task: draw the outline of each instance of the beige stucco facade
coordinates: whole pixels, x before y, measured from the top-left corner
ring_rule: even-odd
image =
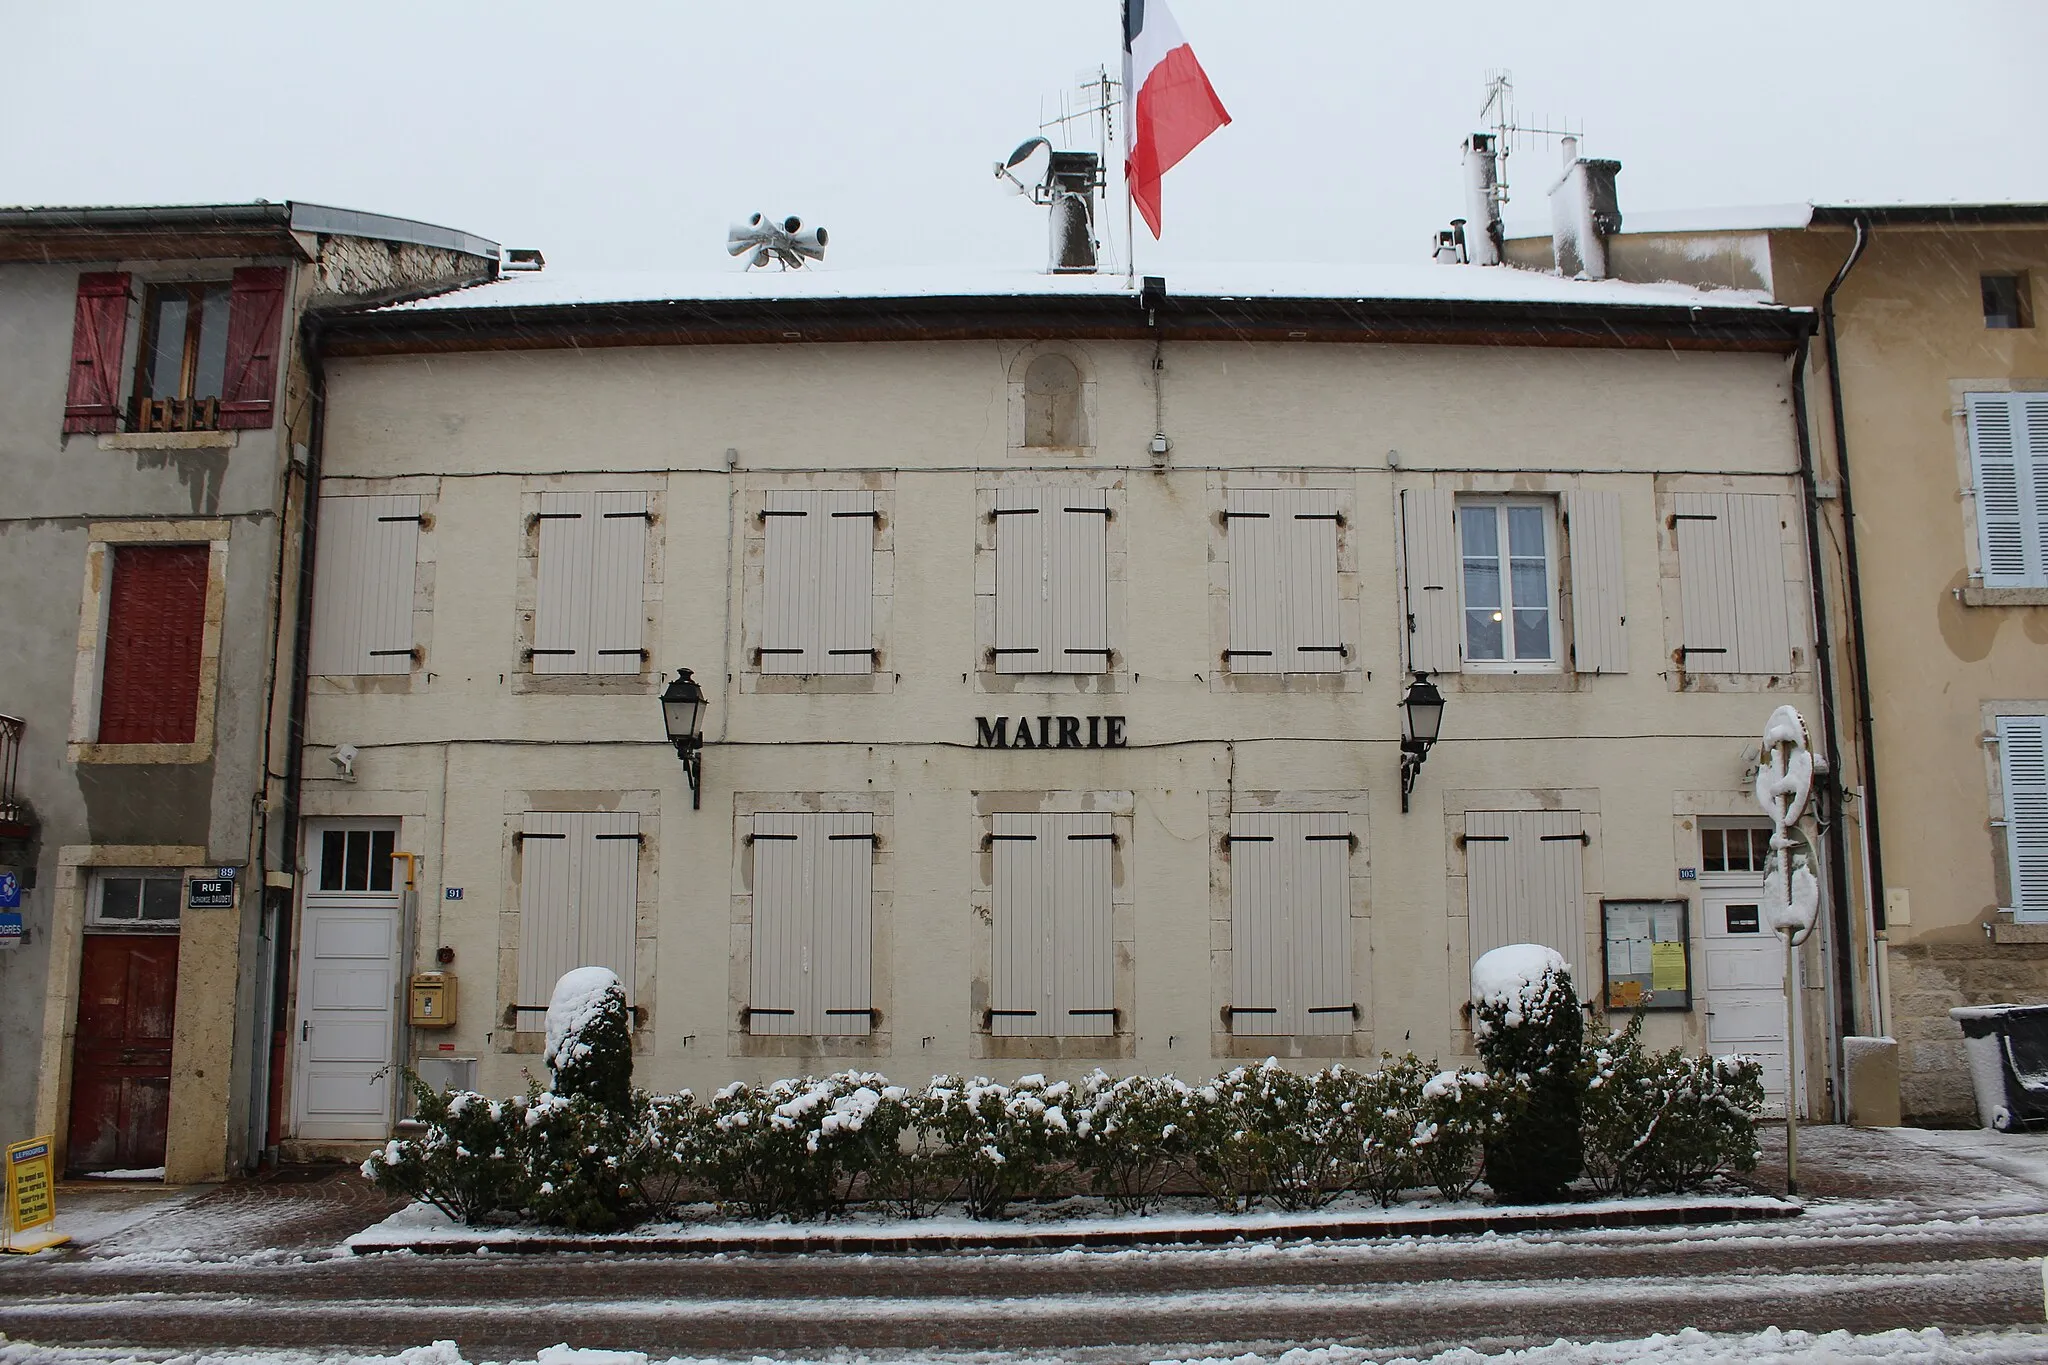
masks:
[[[450,947],[462,1005],[454,1029],[414,1035],[418,1055],[475,1057],[482,1089],[508,1091],[539,1070],[538,1015],[510,1014],[520,917],[522,811],[637,811],[639,1084],[710,1090],[727,1081],[857,1064],[911,1079],[946,1071],[1213,1071],[1240,1057],[1469,1056],[1466,811],[1580,811],[1581,962],[1597,973],[1601,898],[1692,899],[1700,818],[1753,816],[1745,770],[1771,707],[1814,705],[1810,605],[1786,354],[1518,346],[1166,342],[1159,371],[1147,341],[653,345],[331,359],[322,496],[419,494],[423,517],[415,602],[421,653],[409,676],[311,680],[305,815],[391,818],[420,860],[420,925],[408,972]],[[1553,509],[1581,489],[1618,496],[1627,671],[1592,675],[1561,665],[1512,673],[1440,673],[1447,716],[1404,815],[1399,777],[1400,699],[1407,683],[1402,491],[1521,495]],[[992,1038],[987,1019],[990,951],[988,833],[998,811],[1099,810],[1112,819],[1116,1034],[1084,1039]],[[746,1023],[755,810],[866,812],[874,821],[871,1035],[753,1037]],[[1231,1028],[1231,812],[1333,811],[1348,832],[1349,1032],[1238,1037]],[[991,510],[998,490],[1028,483],[1101,489],[1109,500],[1109,663],[1099,675],[1015,675],[990,668]],[[875,672],[851,677],[764,675],[759,660],[760,509],[766,494],[808,487],[875,495]],[[588,489],[648,493],[642,669],[599,677],[536,676],[524,655],[536,495]],[[1234,489],[1322,489],[1338,509],[1337,602],[1346,654],[1330,672],[1248,675],[1228,669],[1231,536],[1221,515]],[[1775,496],[1793,667],[1781,676],[1713,676],[1680,670],[1674,498],[1695,491]],[[1020,362],[1049,349],[1073,359],[1086,385],[1085,447],[1020,446]],[[1124,716],[1127,748],[977,749],[978,718]],[[663,731],[657,695],[675,667],[690,666],[711,695],[700,809]],[[1704,1044],[1704,998],[1690,1012],[1653,1015],[1653,1042]],[[1570,529],[1555,550],[1560,642],[1571,640]],[[1829,1018],[1815,940],[1808,1038]],[[1824,1044],[1806,1066],[1811,1108],[1825,1102]],[[357,748],[352,783],[326,760],[344,742]],[[1155,463],[1147,444],[1162,419],[1172,452]]]

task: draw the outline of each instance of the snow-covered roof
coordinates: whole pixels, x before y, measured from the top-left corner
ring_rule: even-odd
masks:
[[[491,283],[383,310],[417,312],[678,301],[743,301],[831,299],[1097,297],[1131,294],[1131,284],[1122,273],[1056,276],[1025,269],[952,268],[836,269],[828,267],[793,272],[734,269],[696,272],[590,273],[551,268],[543,273],[513,273]],[[1176,298],[1452,301],[1569,305],[1740,308],[1780,311],[1764,294],[1749,291],[1697,289],[1681,285],[1576,280],[1517,268],[1437,265],[1311,265],[1290,263],[1171,266],[1163,269],[1169,295]]]
[[[1805,229],[1809,227],[1840,227],[1862,216],[1877,224],[1911,225],[2048,223],[2048,203],[2019,201],[1956,201],[1938,202],[1918,201],[1839,203],[1797,203],[1638,211],[1624,208],[1622,234],[1745,232]],[[1548,220],[1528,219],[1504,225],[1505,237],[1515,240],[1549,237],[1552,229]]]

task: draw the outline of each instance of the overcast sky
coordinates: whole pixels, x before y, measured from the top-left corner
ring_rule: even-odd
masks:
[[[1000,192],[990,165],[1025,137],[1081,70],[1119,62],[1117,0],[844,0],[689,0],[685,3],[467,3],[0,0],[0,202],[62,204],[304,199],[431,220],[546,253],[551,269],[726,269],[725,225],[757,209],[828,226],[828,269],[913,263],[1038,266],[1044,255],[1043,212]],[[1584,124],[1586,154],[1619,158],[1622,211],[1800,201],[2048,198],[2040,96],[2048,20],[2045,0],[1717,0],[1507,6],[1371,0],[1172,0],[1175,15],[1234,119],[1165,179],[1163,242],[1139,241],[1140,266],[1169,274],[1175,261],[1423,261],[1433,230],[1461,211],[1458,142],[1476,126],[1487,68],[1511,68],[1519,109]],[[1554,144],[1512,158],[1510,220],[1545,217]],[[1121,197],[1107,216],[1121,236]]]

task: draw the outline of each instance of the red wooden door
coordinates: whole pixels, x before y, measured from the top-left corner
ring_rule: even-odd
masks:
[[[84,939],[73,1069],[67,1165],[74,1171],[153,1168],[165,1164],[179,939],[175,935],[87,934]]]

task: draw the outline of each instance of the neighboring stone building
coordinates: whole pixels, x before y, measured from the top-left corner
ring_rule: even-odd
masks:
[[[1790,206],[1683,215],[1629,215],[1601,245],[1609,276],[1620,280],[1681,282],[1746,290],[1833,316],[1811,351],[1807,392],[1836,670],[1847,875],[1856,937],[1876,947],[1877,980],[1857,979],[1854,1029],[1898,1037],[1904,1113],[1909,1120],[1973,1120],[1976,1111],[1960,1033],[1946,1012],[1959,1004],[2048,1001],[2048,442],[2048,333],[2041,326],[2048,266],[2048,204]],[[1508,242],[1510,261],[1547,270],[1553,264],[1549,238],[1531,235]]]
[[[426,1059],[431,1079],[513,1091],[538,1064],[543,1009],[559,972],[589,962],[617,969],[638,1013],[641,1084],[697,1087],[806,1070],[1207,1072],[1234,1059],[1470,1055],[1465,987],[1473,955],[1504,940],[1551,942],[1594,997],[1655,1005],[1650,1038],[1756,1049],[1783,1096],[1786,1050],[1771,936],[1706,930],[1701,898],[1754,904],[1761,847],[1745,770],[1771,706],[1817,699],[1791,367],[1812,314],[1698,292],[1422,267],[1171,282],[1140,297],[1115,279],[1008,276],[995,283],[736,274],[603,294],[540,279],[338,320],[329,330],[289,1074],[295,1151],[382,1137],[394,1120],[389,1061]],[[659,693],[681,665],[710,692],[700,805],[664,734]],[[1400,704],[1415,669],[1446,695],[1441,738],[1403,800]],[[447,1028],[404,1028],[387,985],[440,966]],[[379,872],[395,853],[417,855],[417,903]],[[1808,1108],[1822,1108],[1828,1068],[1807,1065]]]
[[[291,658],[305,448],[317,420],[297,342],[303,320],[330,309],[398,300],[497,277],[495,244],[426,224],[311,205],[258,203],[204,208],[0,208],[0,592],[11,633],[0,682],[0,875],[21,888],[19,907],[1,909],[0,956],[0,1141],[53,1132],[70,1170],[160,1169],[170,1181],[220,1178],[260,1148],[273,1017],[270,960],[290,901],[283,866],[289,701],[274,660]]]

